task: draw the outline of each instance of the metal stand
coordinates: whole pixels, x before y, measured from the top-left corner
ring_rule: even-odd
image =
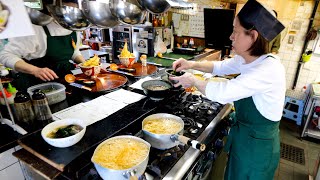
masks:
[[[313,112],[315,105],[320,103],[320,96],[315,94],[313,85],[312,88],[310,90],[310,102],[309,102],[311,105],[309,109],[308,107],[308,115],[305,123],[303,129],[301,136],[302,137],[308,136],[311,137],[315,138],[320,139],[320,130],[312,129],[309,126],[310,123],[313,117],[314,112]]]
[[[13,115],[7,98],[6,97],[6,96],[1,79],[0,77],[0,88],[4,98],[5,104],[6,106],[11,120],[4,118],[3,117],[0,111],[0,122],[3,124],[5,124],[9,126],[15,130],[13,131],[15,131],[23,135],[27,134],[27,131],[26,131],[22,128],[16,124],[15,123]]]

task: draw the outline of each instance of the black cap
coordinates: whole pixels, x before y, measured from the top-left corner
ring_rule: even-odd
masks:
[[[238,12],[238,17],[245,27],[246,29],[255,28],[263,37],[269,41],[273,40],[281,31],[285,28],[280,21],[278,21],[276,17],[275,17],[266,9],[258,2],[255,0],[249,0],[243,7],[239,13]]]

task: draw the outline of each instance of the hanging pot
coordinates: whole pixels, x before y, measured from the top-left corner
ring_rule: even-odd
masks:
[[[166,0],[138,0],[140,4],[150,12],[153,13],[158,14],[163,13],[169,10],[171,6],[170,5]]]
[[[102,2],[95,1],[83,0],[82,3],[82,11],[84,15],[92,24],[102,28],[111,28],[120,24],[117,17],[116,17],[111,13],[109,4],[109,0],[104,0],[106,1],[102,3]]]
[[[143,22],[146,16],[147,12],[138,2],[137,0],[125,0],[127,1],[121,0],[110,0],[110,7],[112,14],[118,18],[122,23],[131,25],[138,24]]]

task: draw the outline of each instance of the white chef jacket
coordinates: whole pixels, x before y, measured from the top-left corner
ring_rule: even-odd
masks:
[[[23,58],[27,60],[37,59],[45,56],[47,48],[47,36],[42,26],[32,25],[35,31],[35,35],[31,36],[17,37],[13,38],[9,38],[7,43],[2,51],[0,51],[0,63],[7,67],[14,69],[15,63]],[[64,36],[69,35],[73,32],[63,28],[59,25],[52,21],[47,27],[51,36]],[[72,57],[72,59],[81,54],[79,50],[80,45],[81,41],[80,35],[81,34],[77,33],[76,48]]]
[[[222,61],[215,61],[212,74],[216,75],[239,74],[239,76],[226,82],[208,82],[205,91],[206,96],[211,100],[219,102],[223,104],[228,103],[249,97],[252,97],[257,110],[266,118],[273,121],[279,121],[282,115],[285,97],[286,85],[285,74],[285,70],[278,57],[268,54],[260,57],[254,61],[248,64],[246,64],[244,59],[240,56],[237,55],[233,58]]]

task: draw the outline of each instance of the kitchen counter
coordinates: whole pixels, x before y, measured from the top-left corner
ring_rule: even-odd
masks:
[[[215,54],[218,53],[220,54],[220,51],[211,49],[208,50],[200,54],[196,55],[178,54],[171,53],[165,54],[163,54],[163,57],[167,57],[176,59],[183,58],[187,60],[197,61],[205,59],[205,57],[210,57],[210,56]],[[174,60],[167,59],[163,58],[155,57],[148,57],[147,60],[148,62],[152,62],[155,63],[160,64],[165,67],[171,67]],[[215,59],[216,60],[218,60],[220,58],[218,54]]]
[[[88,101],[102,94],[91,94],[87,92],[81,90],[75,89],[73,89],[74,94],[67,94],[67,99],[64,101],[60,103],[53,105],[50,107],[53,113],[79,103]],[[0,141],[0,153],[5,151],[17,145],[18,145],[16,140],[24,136],[12,130],[13,129],[4,124],[0,124],[0,136],[3,137],[7,137],[5,138],[1,138]],[[208,50],[201,54],[193,56],[187,55],[178,55],[171,53],[171,57],[178,58],[182,57],[187,59],[190,60],[200,60],[206,57],[218,52],[217,50]],[[173,62],[173,60],[161,59],[160,58],[148,57],[148,61],[157,63],[161,64],[165,67],[171,67]],[[40,126],[36,127],[24,126],[23,127],[29,132],[33,132],[38,129],[43,128]],[[6,111],[4,106],[0,107],[1,111],[5,116],[4,112]],[[137,80],[133,78],[129,79],[130,83]],[[71,91],[73,90],[69,88],[71,87],[67,87],[67,91]],[[91,51],[91,55],[93,55],[95,51]],[[104,51],[103,54],[105,53]]]
[[[118,133],[124,133],[126,129],[142,128],[130,126],[134,120],[148,113],[158,106],[160,104],[152,101],[148,98],[145,98],[137,102],[129,105],[122,109],[118,112],[111,115],[104,119],[89,126],[83,140],[84,140],[82,144],[80,143],[73,148],[84,146],[86,147],[75,151],[70,151],[70,147],[64,150],[59,149],[56,155],[58,156],[62,154],[74,157],[84,156],[90,158],[95,147],[104,140],[109,137],[121,134]],[[50,107],[53,113],[79,103],[88,101],[102,95],[98,93],[93,94],[87,91],[67,86],[67,92],[72,92],[67,94],[67,99],[64,101]],[[18,145],[17,140],[24,137],[29,136],[37,135],[40,131],[43,125],[33,126],[21,126],[29,132],[26,136],[19,135],[10,128],[5,125],[0,125],[0,134],[3,137],[10,137],[5,139],[5,141],[0,141],[0,148],[1,152]],[[57,174],[50,174],[51,178],[59,175],[62,171],[56,171],[56,168],[52,167],[48,163],[41,160],[37,157],[35,157],[29,152],[23,149],[13,154],[29,166],[38,165],[42,163],[46,164],[46,166],[39,166],[42,167],[54,168],[51,170],[45,172],[57,172]],[[127,87],[138,79],[128,77],[128,83],[124,88],[138,93],[143,94],[142,90],[134,89]],[[81,164],[81,158],[69,159],[67,158],[59,160],[65,160],[66,165],[74,164]],[[209,52],[189,58],[191,60],[198,60],[217,51],[209,51]],[[42,139],[38,139],[41,145],[40,148],[44,147],[44,149],[49,146]],[[173,61],[160,59],[159,62],[156,58],[156,63],[162,63],[166,61],[171,66]],[[64,176],[70,171],[67,166],[64,166]],[[30,153],[30,158],[26,159],[24,158],[29,155]],[[164,99],[162,103],[167,102]],[[37,160],[37,163],[32,162]],[[27,143],[33,143],[32,141]]]

